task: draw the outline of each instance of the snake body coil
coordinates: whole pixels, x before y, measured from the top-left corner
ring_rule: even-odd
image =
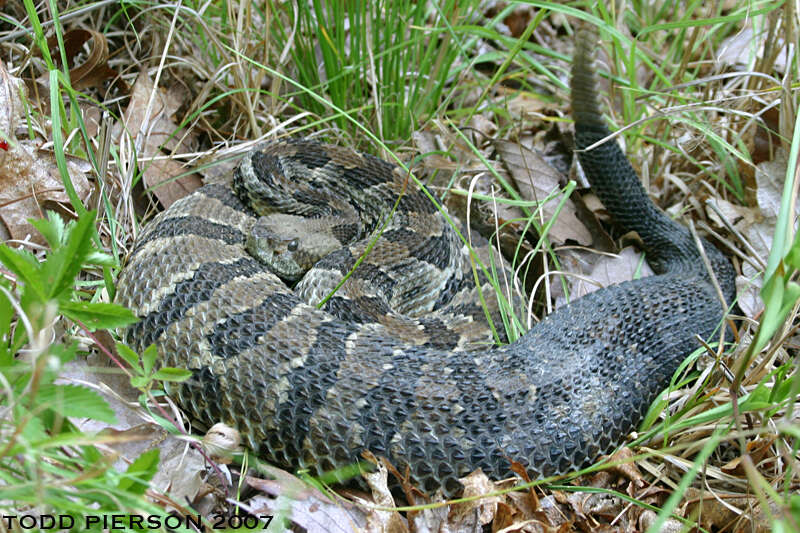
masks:
[[[258,204],[246,191],[237,196],[228,185],[208,185],[171,206],[147,226],[119,279],[118,301],[135,310],[142,320],[127,330],[126,339],[139,350],[155,342],[168,365],[193,369],[193,379],[175,392],[180,404],[207,425],[221,420],[237,427],[257,453],[277,464],[320,472],[352,464],[365,449],[389,458],[402,472],[409,466],[412,480],[427,491],[439,487],[452,494],[460,485],[456,479],[479,467],[494,478],[509,475],[510,459],[525,465],[532,476],[549,476],[580,468],[619,444],[634,429],[684,357],[698,346],[695,336],[710,337],[725,313],[690,233],[654,207],[616,143],[607,143],[578,155],[594,189],[621,227],[639,232],[656,275],[599,290],[557,310],[512,345],[463,352],[459,335],[470,329],[469,302],[443,303],[439,296],[455,291],[461,249],[428,201],[411,192],[399,202],[394,217],[416,225],[410,229],[386,228],[372,251],[389,258],[400,244],[400,269],[427,268],[419,283],[407,284],[373,264],[359,265],[350,284],[360,286],[369,310],[348,307],[358,291],[330,300],[323,311],[306,304],[246,251],[246,243],[259,219],[240,197]],[[306,188],[289,194],[288,204],[315,194],[317,177],[340,173],[345,196],[369,200],[351,208],[357,217],[380,220],[385,211],[373,212],[369,193],[396,199],[403,181],[390,164],[338,148],[303,142],[278,142],[249,155],[237,171],[238,185],[255,177],[268,181],[311,170]],[[608,135],[596,103],[589,38],[579,38],[573,69],[572,93],[577,147],[581,150]],[[733,272],[729,261],[707,241],[703,246],[726,299],[734,297]],[[348,270],[362,244],[352,244],[328,263],[327,270]],[[375,230],[353,228],[335,230],[367,243]],[[386,310],[386,302],[405,306],[400,314]],[[381,291],[364,288],[370,276]],[[334,287],[325,285],[317,293],[324,296]],[[444,245],[444,251],[428,247],[434,241]],[[437,270],[449,270],[449,277],[436,277]],[[394,337],[392,326],[408,334]],[[424,318],[421,311],[432,311],[435,318]],[[446,319],[458,315],[454,326]]]

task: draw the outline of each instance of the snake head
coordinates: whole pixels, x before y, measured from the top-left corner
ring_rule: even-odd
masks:
[[[296,283],[323,257],[342,245],[335,237],[315,227],[308,227],[313,224],[313,219],[306,219],[292,215],[275,213],[258,218],[247,236],[246,245],[247,252],[288,284]]]

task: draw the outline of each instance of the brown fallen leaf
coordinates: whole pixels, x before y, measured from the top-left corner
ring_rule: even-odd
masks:
[[[720,71],[728,70],[724,67],[748,68],[754,50],[758,49],[759,53],[763,53],[765,42],[769,33],[755,30],[750,20],[746,26],[729,37],[723,40],[717,50],[715,59],[719,66]],[[772,46],[781,49],[775,53],[775,60],[771,67],[782,73],[786,71],[786,58],[789,54],[785,50],[786,42],[779,38]]]
[[[409,532],[407,521],[399,512],[393,511],[374,509],[373,506],[379,506],[385,508],[396,507],[395,501],[388,486],[388,470],[385,465],[380,462],[376,462],[375,472],[363,473],[362,475],[371,491],[372,495],[372,503],[353,495],[354,501],[359,502],[365,505],[367,527],[367,531],[381,531],[397,533],[405,533]]]
[[[189,447],[188,441],[171,435],[155,422],[146,410],[139,405],[138,399],[140,391],[131,387],[129,377],[119,372],[108,371],[106,357],[93,352],[88,358],[77,359],[65,365],[59,379],[63,383],[87,386],[99,393],[114,411],[117,421],[112,425],[92,419],[70,419],[76,428],[85,433],[101,435],[105,437],[102,451],[114,460],[114,467],[119,471],[123,471],[144,452],[156,447],[160,449],[159,466],[149,486],[159,491],[168,491],[173,501],[180,502],[191,501],[200,489],[205,472],[204,459],[198,451]]]
[[[774,435],[768,438],[757,439],[746,443],[747,453],[753,463],[757,464],[770,454],[770,450],[777,437]],[[721,467],[724,472],[734,475],[745,475],[745,471],[742,465],[743,456],[738,456]]]
[[[511,116],[524,117],[542,113],[553,105],[534,93],[522,91],[501,86],[497,88],[497,94],[505,97],[505,103]]]
[[[479,499],[452,505],[447,519],[453,530],[458,531],[476,521],[482,526],[492,522],[496,515],[498,504],[506,499],[500,496],[484,496],[498,490],[496,484],[487,477],[482,470],[478,469],[458,480],[464,485],[463,498],[479,497]]]
[[[143,72],[138,76],[133,88],[130,101],[123,117],[126,132],[135,138],[138,149],[139,165],[142,170],[145,186],[151,191],[165,208],[202,185],[200,178],[194,174],[187,174],[187,169],[180,163],[170,158],[162,149],[178,151],[190,151],[190,145],[194,140],[194,134],[184,134],[172,120],[182,102],[178,94],[159,88],[155,88],[147,73]],[[126,134],[120,130],[119,135]]]
[[[355,504],[341,500],[334,501],[320,491],[285,471],[273,467],[261,466],[273,479],[265,479],[248,476],[244,479],[250,487],[261,493],[238,505],[254,516],[269,515],[278,518],[284,518],[301,527],[308,533],[334,533],[338,532],[347,533],[354,531],[366,531],[367,521],[365,511]]]
[[[70,80],[72,88],[79,90],[89,87],[100,86],[105,80],[112,79],[122,92],[128,92],[129,88],[119,74],[108,65],[109,54],[108,42],[104,34],[94,30],[84,29],[71,29],[65,33],[63,37],[65,57],[68,63]],[[61,61],[61,56],[58,52],[58,41],[55,35],[48,39],[47,43],[53,57],[57,61]],[[87,58],[82,63],[76,64],[75,59],[83,53],[83,45],[91,40],[91,47]]]
[[[777,147],[772,160],[759,163],[755,172],[757,208],[753,208],[736,205],[716,197],[708,202],[717,209],[708,209],[709,218],[720,226],[718,211],[744,236],[754,252],[749,256],[767,259],[772,246],[788,163],[788,155],[782,147]],[[763,301],[758,293],[762,283],[761,272],[764,265],[754,265],[749,262],[742,262],[742,277],[737,278],[737,289],[747,289],[743,292],[737,292],[740,296],[738,304],[745,315],[751,318],[757,317],[763,309]],[[800,216],[800,205],[795,205],[795,217]]]
[[[500,159],[507,170],[522,198],[531,201],[542,201],[560,188],[560,182],[565,181],[560,173],[553,168],[535,151],[514,142],[497,140],[494,144]],[[551,241],[557,244],[573,241],[579,244],[588,245],[593,241],[589,232],[576,216],[576,209],[572,201],[567,199],[550,229],[548,234]],[[555,217],[560,198],[555,198],[546,202],[541,208],[545,222]],[[502,219],[509,220],[522,216],[519,209],[500,204],[498,214]]]
[[[604,287],[633,279],[637,276],[644,277],[654,274],[647,262],[642,260],[642,253],[631,247],[625,247],[617,254],[602,254],[582,249],[568,249],[560,251],[559,256],[561,263],[562,270],[575,274],[566,277],[569,289],[569,302]],[[566,304],[567,300],[564,294],[559,290],[554,290],[556,297],[556,308]],[[559,284],[553,283],[553,289],[560,289]]]
[[[506,495],[512,507],[498,505],[498,516],[493,524],[493,531],[515,532],[522,531],[548,532],[573,531],[573,518],[563,511],[566,503],[566,497],[564,493],[559,494],[565,500],[559,501],[554,495],[560,491],[551,491],[554,493],[538,499],[538,508],[534,510],[528,506],[529,498],[521,492],[512,492]],[[512,516],[514,521],[507,522]]]
[[[738,494],[729,494],[688,487],[684,497],[685,507],[684,516],[699,516],[699,525],[707,530],[720,530],[728,527],[730,531],[744,531],[760,533],[772,532],[771,521],[763,512],[757,497]],[[771,505],[770,512],[775,516],[780,514],[779,510]]]
[[[589,274],[590,278],[599,284],[599,286],[586,286],[586,293],[590,293],[599,288],[608,286],[639,277],[644,277],[652,275],[653,271],[643,259],[641,253],[631,247],[626,247],[617,254],[613,256],[608,256],[604,255],[600,257]],[[576,293],[572,297],[579,297]]]
[[[532,481],[526,468],[521,464],[512,460],[511,463],[511,470],[522,478],[523,483],[529,483]],[[540,503],[537,496],[535,487],[531,487],[527,490],[527,494],[529,501],[530,508],[537,510],[540,508]]]
[[[627,447],[622,447],[608,459],[610,463],[618,463],[609,470],[625,477],[633,483],[630,484],[634,487],[640,487],[644,485],[644,478],[636,464],[631,460],[634,456],[633,451]]]
[[[779,132],[780,111],[776,108],[767,108],[761,115],[761,122],[759,123],[754,136],[754,146],[751,155],[753,163],[757,165],[763,162],[774,159],[775,152],[781,141]]]
[[[40,142],[29,140],[16,140],[17,127],[24,124],[24,109],[20,100],[20,92],[25,90],[21,80],[10,75],[4,63],[0,60],[0,111],[0,129],[7,138],[3,139],[4,147],[0,148],[0,217],[12,239],[24,239],[28,237],[34,242],[43,244],[44,240],[27,220],[31,218],[38,219],[43,217],[45,209],[53,209],[65,214],[69,213],[69,200],[53,153],[39,149]],[[89,170],[88,165],[75,158],[68,157],[66,163],[70,180],[80,200],[85,201],[91,189],[86,174]]]

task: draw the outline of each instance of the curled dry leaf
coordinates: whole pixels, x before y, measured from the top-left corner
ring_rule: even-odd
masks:
[[[504,87],[500,85],[497,89],[498,94],[506,97],[504,101],[510,115],[516,117],[524,117],[532,115],[541,114],[553,106],[534,93]]]
[[[756,464],[767,458],[771,455],[771,449],[777,437],[774,435],[768,438],[760,438],[746,442],[747,455],[749,456],[749,460]],[[742,464],[745,457],[741,455],[736,457],[721,467],[722,471],[729,474],[741,475],[742,476],[746,475],[746,471]]]
[[[155,87],[145,71],[138,76],[133,88],[130,101],[123,118],[125,129],[136,141],[140,168],[142,169],[145,186],[153,192],[161,204],[165,208],[202,185],[200,178],[193,174],[187,174],[187,170],[183,165],[172,159],[162,149],[173,151],[191,151],[190,145],[194,140],[194,134],[184,134],[172,120],[182,101],[177,91],[167,91]],[[120,130],[119,135],[126,134]]]
[[[436,506],[431,508],[427,508],[417,511],[409,512],[408,517],[411,527],[410,529],[418,533],[430,533],[446,531],[452,531],[448,527],[448,518],[449,506]],[[467,529],[462,529],[459,531],[481,531],[476,522],[473,528]]]
[[[649,531],[658,519],[658,513],[649,509],[643,511],[639,518],[639,531]],[[672,518],[668,518],[658,531],[661,533],[678,533],[685,531],[684,526],[679,520]]]
[[[644,478],[636,464],[632,460],[634,455],[631,449],[627,447],[622,447],[608,459],[610,463],[619,463],[610,469],[620,475],[625,477],[632,482],[631,487],[640,487],[644,485]]]
[[[604,287],[639,277],[644,277],[652,275],[653,271],[643,259],[642,254],[631,247],[626,247],[614,256],[602,256],[595,264],[589,275],[590,278]],[[579,297],[594,291],[601,287],[584,285],[585,292],[576,294],[573,293],[573,297]]]
[[[88,87],[99,86],[106,80],[111,79],[124,93],[129,90],[127,85],[117,72],[108,65],[109,54],[108,43],[105,35],[97,31],[86,29],[71,29],[65,33],[63,37],[65,57],[68,63],[71,86],[76,90],[81,90]],[[61,55],[57,53],[58,40],[55,35],[48,39],[47,43],[55,60],[61,60]],[[83,51],[83,45],[91,41],[91,47],[87,58],[81,63],[76,63],[76,58],[80,56]]]
[[[753,63],[754,58],[762,58],[766,44],[766,39],[770,32],[755,31],[752,25],[752,21],[748,21],[748,25],[730,37],[723,40],[716,54],[716,62],[724,66],[730,66],[740,69],[749,69]],[[769,47],[777,50],[772,67],[777,71],[782,73],[786,71],[786,59],[789,54],[786,53],[786,42],[780,37]]]
[[[365,531],[367,521],[364,511],[354,504],[341,500],[334,501],[317,489],[307,484],[298,478],[282,470],[262,465],[262,469],[275,479],[266,479],[246,477],[247,484],[261,493],[238,505],[255,516],[270,515],[277,517],[283,517],[310,533],[348,533],[354,531]]]
[[[761,300],[760,293],[763,280],[759,277],[750,281],[746,276],[738,275],[735,280],[737,295],[737,304],[743,315],[749,318],[756,319],[764,309],[763,301]]]
[[[478,497],[479,499],[453,505],[448,518],[453,530],[459,530],[476,522],[482,526],[492,522],[497,512],[497,506],[504,498],[497,496],[484,496],[498,490],[494,482],[490,480],[479,468],[459,480],[464,485],[463,498]]]
[[[751,151],[752,162],[757,165],[765,161],[772,160],[776,149],[781,144],[780,127],[780,111],[776,108],[767,108],[761,114],[761,122],[758,123],[753,140],[754,145]]]
[[[371,490],[373,501],[369,502],[354,496],[355,501],[363,503],[367,524],[366,531],[381,531],[397,533],[407,533],[409,529],[406,521],[399,512],[375,509],[376,505],[385,508],[395,507],[394,499],[388,487],[388,470],[382,462],[376,460],[374,472],[364,472],[362,476]]]
[[[716,52],[716,61],[723,66],[744,67],[750,63],[755,48],[759,46],[756,40],[752,27],[746,27],[739,32],[723,40]]]
[[[45,208],[68,212],[64,206],[70,205],[53,153],[39,149],[36,142],[28,140],[17,140],[15,133],[18,127],[24,124],[24,109],[20,100],[20,92],[25,90],[21,80],[10,75],[0,60],[0,129],[7,138],[3,140],[8,146],[0,151],[0,217],[11,238],[24,239],[29,236],[33,242],[45,242],[27,220],[43,218]],[[88,167],[75,158],[68,158],[66,162],[69,178],[80,200],[84,202],[90,191],[87,175]]]
[[[774,223],[765,222],[758,209],[737,205],[721,198],[716,197],[709,200],[708,216],[718,226],[722,226],[720,215],[733,225],[735,229],[752,243],[761,243],[755,248],[760,250],[761,257],[767,257],[768,249],[763,249],[763,243],[771,240],[774,229]],[[745,262],[742,267],[743,275],[738,275],[735,280],[738,298],[737,303],[744,315],[750,318],[755,318],[763,309],[763,302],[760,297],[760,291],[762,284],[762,280],[758,273],[762,268]]]
[[[230,464],[234,455],[240,451],[241,437],[239,431],[223,423],[215,424],[207,431],[202,440],[202,445],[212,460],[225,464]]]
[[[710,200],[719,211],[749,243],[755,253],[749,255],[766,261],[773,243],[775,229],[783,191],[783,184],[788,163],[787,153],[780,147],[775,152],[774,159],[757,164],[755,173],[757,209],[736,205],[719,198]],[[754,265],[746,261],[742,266],[742,276],[737,278],[737,292],[740,296],[738,302],[741,309],[748,318],[756,318],[763,309],[763,302],[758,294],[762,284],[761,275],[764,265]],[[718,224],[722,225],[718,215],[714,209],[708,209],[708,216]],[[800,205],[795,205],[795,217],[800,216]]]

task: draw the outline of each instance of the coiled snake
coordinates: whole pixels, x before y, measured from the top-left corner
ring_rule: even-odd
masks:
[[[472,346],[477,337],[461,342],[473,323],[472,303],[459,300],[471,278],[458,272],[464,260],[461,243],[427,198],[406,185],[404,176],[388,163],[343,149],[301,141],[275,142],[245,157],[233,180],[238,195],[227,185],[208,185],[169,207],[146,227],[119,278],[117,301],[135,310],[142,320],[126,330],[126,340],[138,350],[156,342],[166,364],[193,369],[193,378],[174,392],[181,405],[205,424],[224,421],[238,428],[254,450],[274,464],[320,472],[352,464],[365,449],[389,458],[402,472],[408,466],[412,481],[427,491],[441,486],[449,494],[460,488],[457,478],[479,467],[494,478],[508,475],[511,459],[525,465],[532,476],[549,476],[580,468],[617,446],[636,425],[687,354],[699,346],[694,336],[709,337],[720,324],[725,311],[689,232],[655,208],[617,144],[610,142],[578,155],[592,186],[619,225],[640,235],[656,275],[599,290],[555,311],[516,342],[500,347]],[[321,310],[304,302],[247,250],[264,257],[289,258],[289,266],[306,262],[305,247],[315,248],[321,234],[352,243],[324,258],[318,288],[306,288],[306,296],[316,302],[328,294],[373,240],[374,246],[350,279]],[[609,135],[597,106],[590,50],[594,44],[585,36],[578,39],[572,74],[572,104],[579,150]],[[702,242],[725,299],[734,297],[733,270],[728,260],[708,242]],[[290,235],[301,214],[311,218],[312,237]],[[349,215],[342,224],[328,223],[328,215]],[[340,182],[332,188],[325,180],[333,176]],[[456,303],[443,301],[451,293]]]

